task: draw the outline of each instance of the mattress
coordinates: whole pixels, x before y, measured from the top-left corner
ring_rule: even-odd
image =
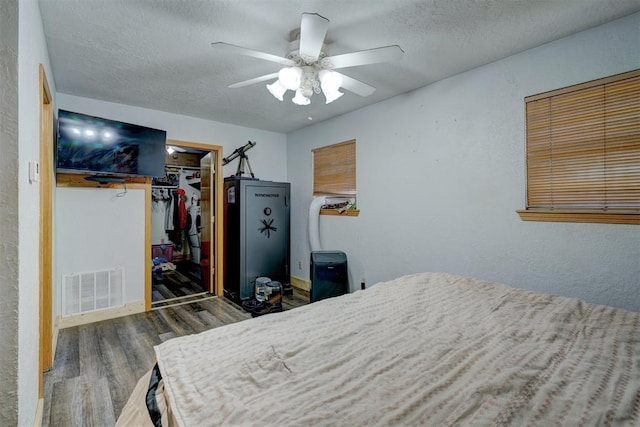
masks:
[[[165,425],[190,426],[223,425],[353,425],[563,425],[640,424],[640,314],[559,296],[531,292],[476,279],[436,273],[421,273],[378,284],[362,291],[310,304],[290,311],[259,317],[166,342],[154,348],[163,383],[157,399],[162,401]],[[120,420],[121,426],[135,412],[144,413],[134,393]],[[138,395],[146,395],[147,379],[142,379]]]

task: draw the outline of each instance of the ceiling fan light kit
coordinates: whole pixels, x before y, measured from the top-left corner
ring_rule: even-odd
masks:
[[[282,101],[288,89],[296,92],[291,101],[298,105],[309,105],[313,94],[324,93],[326,105],[345,95],[339,88],[343,88],[360,96],[369,96],[375,91],[374,87],[332,70],[401,59],[404,53],[400,47],[395,45],[327,57],[327,49],[324,42],[329,23],[329,20],[316,13],[302,13],[300,32],[294,31],[299,39],[294,42],[298,45],[298,49],[293,48],[286,58],[221,42],[211,43],[214,48],[285,65],[277,73],[273,73],[230,85],[229,88],[238,88],[277,78],[274,82],[266,85],[269,92],[277,99]]]
[[[345,94],[339,91],[343,81],[342,77],[339,73],[324,69],[319,70],[309,65],[300,67],[296,66],[292,67],[286,67],[280,70],[278,74],[278,80],[272,84],[268,84],[267,88],[272,95],[282,102],[285,91],[290,90],[296,91],[296,95],[291,101],[299,105],[309,105],[312,94],[322,92],[325,96],[327,105]]]

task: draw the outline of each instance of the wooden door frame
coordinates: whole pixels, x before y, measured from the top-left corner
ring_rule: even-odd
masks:
[[[223,197],[222,161],[223,157],[223,146],[188,141],[171,139],[167,139],[166,145],[169,145],[196,149],[213,153],[215,159],[213,166],[214,175],[212,185],[215,190],[214,211],[212,212],[215,218],[213,234],[216,237],[210,240],[210,256],[214,256],[214,260],[210,264],[215,273],[215,280],[210,285],[208,291],[213,293],[218,296],[223,296],[223,252],[224,248],[222,236],[223,236],[223,211],[222,207]],[[151,310],[152,302],[152,282],[151,271],[152,267],[151,250],[152,241],[151,234],[151,183],[149,180],[147,187],[145,223],[145,257],[146,261],[145,284],[145,311]]]
[[[39,397],[43,398],[43,376],[45,372],[52,368],[53,362],[52,293],[52,244],[53,200],[52,193],[54,189],[53,184],[53,104],[44,66],[40,63],[39,68],[39,162],[40,174],[39,197],[40,201],[39,224],[39,246],[40,250],[39,265],[39,298],[40,314],[39,337],[40,346],[39,369]]]

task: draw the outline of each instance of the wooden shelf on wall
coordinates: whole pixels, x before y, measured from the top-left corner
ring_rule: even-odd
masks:
[[[324,215],[345,216],[359,216],[359,210],[353,209],[346,210],[334,209],[321,209],[320,211],[320,215]]]
[[[102,183],[85,179],[94,175],[91,174],[58,173],[56,176],[56,187],[73,187],[96,188],[122,188],[123,184],[132,189],[139,188],[144,188],[151,183],[151,178],[145,177],[123,177],[125,181],[119,182]]]

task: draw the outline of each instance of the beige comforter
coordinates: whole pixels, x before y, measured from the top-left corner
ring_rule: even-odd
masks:
[[[284,313],[272,314],[186,337],[171,340],[156,347],[156,354],[164,379],[165,392],[177,423],[182,426],[232,425],[322,426],[417,425],[601,425],[606,423],[632,425],[640,423],[640,314],[591,304],[579,300],[518,290],[492,283],[444,274],[415,274],[377,285],[367,290],[319,302]]]

